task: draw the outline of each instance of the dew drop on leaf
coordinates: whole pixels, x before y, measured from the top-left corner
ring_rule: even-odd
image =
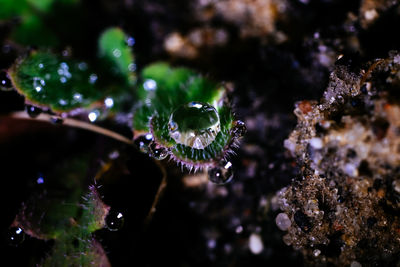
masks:
[[[237,138],[242,137],[246,134],[247,130],[247,128],[244,122],[240,120],[237,120],[233,122],[233,127],[231,131],[232,135]]]
[[[175,140],[176,143],[185,145],[197,149],[203,149],[214,141],[220,130],[220,121],[218,113],[214,107],[205,103],[193,101],[187,104],[182,105],[179,107],[171,114],[168,125],[170,137]]]
[[[104,101],[104,103],[107,109],[108,108],[112,108],[114,106],[114,102],[113,98],[109,97],[107,97]]]
[[[123,226],[124,224],[124,220],[125,220],[123,215],[121,212],[114,210],[110,210],[110,211],[106,218],[105,219],[106,226],[108,230],[112,231],[116,231],[120,230]]]
[[[21,227],[11,227],[8,232],[8,241],[9,245],[13,246],[17,246],[21,244],[25,239],[25,234]]]
[[[140,136],[135,139],[134,143],[139,150],[143,153],[149,153],[149,146],[152,141],[153,141],[153,137],[152,134],[148,133],[144,135],[142,135]]]
[[[157,145],[157,143],[153,141],[153,142],[150,143],[149,148],[149,155],[155,159],[160,160],[161,160],[165,159],[168,155],[168,150],[164,147]]]
[[[11,81],[7,72],[3,70],[3,71],[0,72],[0,89],[3,91],[8,91],[12,90],[13,87]]]
[[[42,110],[41,108],[30,105],[26,105],[26,110],[28,114],[31,118],[35,118],[39,116],[41,114]]]
[[[91,111],[88,115],[88,118],[90,122],[94,122],[98,119],[100,115],[100,111],[96,110]]]
[[[208,174],[209,180],[210,181],[216,184],[225,184],[230,182],[233,178],[232,163],[228,161],[224,165],[215,167],[208,170]]]

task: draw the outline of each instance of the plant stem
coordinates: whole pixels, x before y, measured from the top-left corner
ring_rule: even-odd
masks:
[[[167,173],[164,166],[158,161],[156,159],[155,162],[159,167],[162,173],[162,179],[159,186],[156,194],[151,207],[144,221],[144,229],[145,231],[148,227],[157,209],[157,206],[164,192],[167,185]]]
[[[69,118],[64,118],[62,125],[68,126],[72,127],[86,130],[106,136],[124,143],[131,145],[133,145],[133,141],[130,139],[122,135],[112,131],[95,125],[87,122],[82,121]],[[51,122],[51,119],[55,116],[43,113],[39,115],[39,116],[35,118],[31,118],[25,111],[21,111],[19,112],[14,112],[9,114],[8,117],[15,119],[36,120],[38,121]]]

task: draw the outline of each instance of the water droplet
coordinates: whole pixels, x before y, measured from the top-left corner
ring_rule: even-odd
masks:
[[[136,65],[135,63],[130,63],[128,66],[128,70],[132,72],[136,71],[137,66]]]
[[[155,81],[151,79],[147,79],[143,84],[144,89],[148,91],[152,91],[156,89],[157,89],[157,85],[156,81]]]
[[[127,37],[126,40],[127,45],[131,47],[135,44],[135,39],[132,37]]]
[[[247,128],[244,122],[240,120],[237,120],[233,122],[233,127],[231,131],[232,135],[238,138],[244,136],[246,134],[247,130]]]
[[[208,170],[208,176],[210,181],[216,184],[225,184],[230,182],[233,178],[232,163],[228,161],[223,166],[217,167],[212,168]]]
[[[41,108],[30,105],[26,105],[26,110],[28,114],[31,118],[35,118],[39,116],[41,114],[42,110]]]
[[[91,122],[95,122],[98,118],[100,114],[101,113],[97,110],[95,110],[91,112],[88,115],[89,121]]]
[[[114,160],[118,158],[120,155],[118,151],[116,150],[112,152],[108,155],[109,158]]]
[[[108,97],[104,100],[105,107],[106,106],[108,108],[109,108],[113,107],[114,103],[114,100],[112,98]]]
[[[214,107],[208,104],[199,102],[190,102],[179,107],[171,114],[168,125],[170,137],[175,140],[176,143],[185,145],[197,149],[203,149],[214,141],[220,130],[220,122],[218,113]]]
[[[25,234],[21,227],[13,227],[9,229],[8,234],[8,240],[9,244],[13,246],[17,246],[21,244],[25,239]]]
[[[89,77],[89,83],[93,84],[97,81],[98,77],[96,74],[91,74]]]
[[[63,99],[61,99],[58,101],[60,105],[64,106],[67,105],[67,101]]]
[[[110,231],[117,231],[121,229],[123,227],[124,223],[124,217],[122,213],[118,211],[112,210],[111,209],[105,220],[106,226]]]
[[[13,89],[11,81],[7,72],[3,70],[3,71],[0,72],[0,89],[4,91],[8,91]]]
[[[142,135],[136,138],[134,142],[138,149],[143,153],[149,153],[149,146],[152,141],[153,141],[153,137],[152,134],[148,133],[149,134]]]
[[[217,243],[215,239],[211,239],[207,241],[207,244],[208,248],[213,249],[215,249],[217,245]]]
[[[249,238],[249,248],[252,253],[258,255],[256,254],[260,254],[263,250],[264,248],[262,239],[260,235],[255,233],[252,233]]]
[[[166,158],[168,155],[168,149],[167,149],[164,147],[160,146],[155,142],[154,141],[150,143],[149,148],[149,155],[154,158],[158,160],[162,160]]]
[[[40,185],[43,184],[44,184],[44,179],[43,175],[39,174],[41,175],[38,175],[38,177],[36,181],[36,183]]]
[[[62,56],[66,57],[70,56],[71,53],[70,52],[68,49],[66,49],[62,51]]]
[[[78,64],[78,68],[82,71],[83,71],[87,70],[88,66],[87,63],[83,62],[81,62]]]
[[[83,98],[82,94],[78,93],[75,93],[73,96],[74,101],[78,102],[82,102],[82,96]]]
[[[115,57],[118,58],[121,56],[121,51],[118,49],[114,49],[112,52]]]
[[[63,123],[63,119],[59,117],[55,116],[53,117],[51,117],[50,120],[52,123],[57,124],[61,124]]]

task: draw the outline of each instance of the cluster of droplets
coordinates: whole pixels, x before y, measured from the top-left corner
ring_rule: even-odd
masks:
[[[106,97],[103,102],[103,108],[97,108],[90,111],[87,116],[90,122],[94,123],[95,122],[100,118],[105,118],[108,113],[108,112],[114,105],[114,99],[111,97]]]
[[[168,149],[159,145],[154,141],[153,136],[150,132],[146,134],[141,136],[135,139],[135,142],[134,142],[136,146],[142,153],[146,153],[147,154],[151,157],[158,160],[162,160],[165,159],[168,155]]]
[[[42,91],[43,89],[46,84],[45,80],[39,77],[33,77],[32,84],[33,87],[37,93],[43,92]],[[40,64],[38,65],[42,65],[44,64]],[[45,77],[49,77],[48,75]]]
[[[150,145],[153,141],[153,135],[150,133],[146,133],[148,134],[142,135],[136,138],[134,142],[137,148],[143,153],[148,154],[149,152],[149,147]]]
[[[67,63],[63,62],[61,62],[59,67],[57,71],[60,77],[60,82],[62,83],[66,83],[72,76],[69,70],[69,67]]]

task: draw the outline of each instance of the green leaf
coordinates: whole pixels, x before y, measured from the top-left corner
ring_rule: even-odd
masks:
[[[25,96],[28,101],[36,105],[44,107],[50,107],[53,111],[60,112],[68,111],[77,108],[88,107],[101,98],[105,94],[99,90],[97,84],[97,75],[91,71],[87,63],[66,59],[48,52],[35,52],[16,63],[10,71],[10,75],[13,83],[18,92]]]
[[[122,29],[114,27],[116,28],[110,28],[104,31],[101,35],[98,42],[99,50],[99,56],[102,60],[105,66],[110,70],[112,74],[126,82],[129,85],[133,85],[136,81],[134,58],[130,44],[129,37],[124,33]],[[130,40],[133,42],[133,39]]]

